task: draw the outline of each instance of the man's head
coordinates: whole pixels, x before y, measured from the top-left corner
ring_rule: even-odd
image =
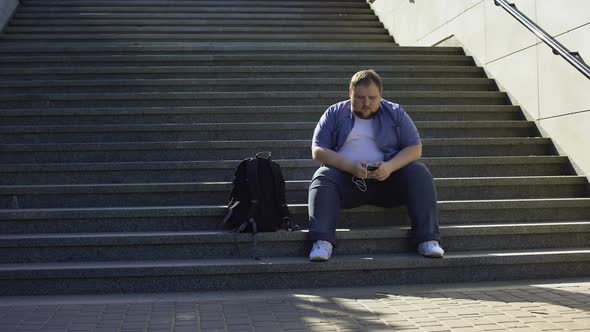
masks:
[[[382,80],[376,72],[372,70],[363,70],[354,74],[351,80],[349,88],[349,93],[351,100],[352,110],[359,118],[366,119],[370,118],[379,110],[383,89]]]

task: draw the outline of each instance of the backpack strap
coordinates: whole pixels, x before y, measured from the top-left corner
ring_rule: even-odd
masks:
[[[254,215],[256,207],[257,207],[260,194],[259,181],[258,172],[259,158],[251,158],[251,160],[247,163],[246,168],[248,182],[248,186],[250,193],[250,204],[251,202],[250,209],[248,215],[248,219],[251,219]]]
[[[271,168],[272,176],[276,197],[277,202],[280,206],[280,213],[282,222],[281,224],[281,228],[291,231],[295,229],[299,229],[298,225],[293,225],[292,220],[292,215],[289,210],[288,206],[286,202],[285,182],[279,165],[271,162]]]
[[[243,224],[250,223],[252,227],[252,258],[257,260],[260,259],[257,255],[257,249],[256,251],[257,241],[256,237],[257,231],[257,226],[256,221],[253,216],[254,216],[256,207],[257,207],[260,194],[258,171],[259,159],[258,155],[252,159],[247,163],[246,168],[248,181],[248,185],[250,192],[250,198],[251,200],[250,209],[248,213],[247,220],[248,221]]]

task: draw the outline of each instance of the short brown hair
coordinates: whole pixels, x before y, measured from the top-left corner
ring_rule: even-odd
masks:
[[[368,70],[363,70],[358,72],[353,75],[351,79],[349,88],[351,91],[358,85],[367,85],[373,82],[378,88],[382,96],[383,93],[383,87],[382,80],[378,74],[374,70],[370,69]]]

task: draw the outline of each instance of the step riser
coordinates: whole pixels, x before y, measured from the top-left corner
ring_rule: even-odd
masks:
[[[387,29],[381,28],[355,28],[307,27],[296,28],[294,27],[250,27],[246,26],[236,27],[180,27],[176,26],[166,27],[134,27],[130,26],[124,27],[113,27],[103,26],[93,27],[91,26],[83,27],[15,27],[8,26],[3,31],[5,37],[16,35],[22,35],[41,34],[55,36],[79,34],[85,34],[92,36],[97,33],[122,34],[139,34],[156,33],[160,34],[195,33],[248,33],[257,34],[268,33],[273,34],[296,33],[340,34],[344,35],[351,34],[384,35],[388,35]]]
[[[345,34],[293,33],[250,33],[239,34],[231,33],[184,33],[166,34],[144,33],[135,34],[121,33],[111,33],[99,35],[93,34],[13,34],[3,35],[2,39],[11,43],[18,42],[26,45],[31,41],[43,43],[58,42],[97,42],[110,41],[121,42],[125,41],[142,42],[160,42],[164,40],[168,42],[184,42],[188,41],[203,42],[229,41],[234,42],[283,42],[287,41],[294,42],[338,42],[367,43],[376,42],[380,43],[393,42],[393,38],[386,34],[374,34],[366,36],[357,33],[353,34]]]
[[[156,0],[152,1],[136,1],[132,2],[133,6],[156,6],[160,5],[175,6],[284,6],[288,7],[292,6],[301,7],[328,7],[333,6],[349,8],[366,8],[366,4],[357,0],[339,1],[332,0],[319,2],[311,0],[283,1],[280,2],[271,0],[253,2],[248,0],[218,1],[202,1],[196,2],[188,0],[180,1],[161,1]],[[87,6],[104,6],[108,5],[115,6],[120,6],[125,3],[117,0],[105,1],[57,1],[53,0],[50,5],[67,7],[74,6],[78,7]],[[33,6],[32,8],[39,6],[47,6],[47,2],[43,1],[26,0],[22,1],[24,6]]]
[[[46,59],[25,58],[21,59],[6,58],[1,63],[0,68],[6,68],[23,67],[22,62],[31,64],[37,67],[78,67],[101,66],[211,66],[269,66],[273,65],[286,66],[372,66],[473,66],[473,61],[470,57],[458,56],[447,57],[441,56],[430,56],[426,57],[414,56],[408,56],[396,59],[396,56],[389,55],[375,56],[357,56],[342,54],[338,55],[306,54],[297,57],[278,54],[274,56],[255,55],[241,56],[227,54],[207,55],[186,55],[180,54],[172,56],[161,55],[132,57],[128,56],[119,58],[106,56],[103,58],[91,57],[79,57],[70,60],[66,58],[53,57]],[[44,52],[41,47],[36,53]],[[65,43],[62,47],[68,47]]]
[[[207,243],[188,240],[184,243],[170,244],[138,244],[131,242],[126,244],[66,246],[38,246],[33,243],[16,248],[4,247],[0,249],[0,263],[36,263],[86,261],[110,261],[168,259],[239,258],[250,258],[252,254],[252,245],[249,234],[247,239],[241,236],[241,241],[231,242]],[[496,236],[486,235],[448,237],[442,232],[445,250],[448,252],[476,250],[546,249],[562,247],[565,242],[571,247],[584,247],[590,240],[590,232],[578,233],[516,234]],[[409,237],[397,237],[378,239],[339,239],[334,255],[362,255],[413,252],[415,247]],[[307,235],[300,236],[301,240],[273,242],[259,240],[265,235],[260,233],[256,249],[257,255],[261,257],[305,257],[311,248],[311,243],[305,239]]]
[[[334,57],[357,59],[361,56],[373,59],[394,59],[413,58],[438,57],[444,60],[473,59],[464,54],[460,48],[439,48],[433,49],[421,47],[395,48],[388,42],[380,44],[350,44],[342,43],[338,44],[312,43],[249,43],[240,42],[232,43],[207,42],[184,44],[173,42],[155,43],[151,42],[139,43],[132,43],[114,42],[107,45],[97,46],[89,43],[86,48],[77,43],[68,43],[66,47],[60,47],[53,44],[34,45],[21,45],[17,47],[5,47],[0,52],[6,56],[5,61],[23,62],[38,61],[57,61],[68,62],[100,60],[106,56],[115,56],[128,60],[135,60],[148,59],[159,56],[153,60],[159,60],[164,56],[194,56],[201,56],[205,55],[226,58],[230,56],[237,58],[246,58],[253,55],[263,56],[267,60],[270,56],[281,57],[289,56],[293,59],[308,58],[314,55],[319,58]],[[19,52],[26,53],[20,56],[10,54]],[[219,71],[226,71],[232,68],[220,68]]]
[[[409,269],[372,269],[347,271],[307,272],[258,273],[244,274],[201,274],[185,272],[181,275],[152,277],[98,277],[78,278],[0,279],[0,296],[22,295],[95,294],[165,292],[182,292],[208,290],[246,290],[279,288],[346,287],[407,284],[487,281],[579,277],[587,277],[590,270],[590,263],[586,261],[543,264],[481,265],[465,267],[452,267]]]
[[[168,214],[157,217],[83,218],[72,218],[5,220],[0,220],[0,234],[60,233],[113,232],[161,231],[186,231],[219,230],[223,215],[207,217],[197,216],[177,216]],[[535,222],[562,220],[587,220],[590,213],[590,207],[554,207],[552,208],[539,208],[483,209],[469,210],[462,209],[454,210],[440,209],[439,214],[440,225],[461,224]],[[356,228],[399,225],[405,226],[410,224],[405,208],[393,208],[383,212],[365,212],[353,210],[343,210],[340,214],[338,228]],[[304,229],[308,227],[308,212],[302,213],[295,211],[293,221]]]
[[[249,14],[269,13],[282,14],[310,14],[319,15],[324,14],[363,15],[368,15],[372,14],[372,10],[367,8],[350,8],[334,6],[327,7],[301,7],[297,6],[293,7],[281,6],[249,6],[245,5],[237,6],[197,6],[177,5],[173,6],[161,4],[149,6],[135,6],[132,4],[121,4],[114,6],[108,6],[104,5],[100,6],[77,6],[73,8],[66,6],[46,6],[24,6],[18,8],[18,14],[23,16],[42,15],[53,13],[56,14],[84,14],[88,15],[97,14],[103,15],[118,14],[136,14],[140,13],[153,14],[173,14],[177,13],[186,14],[201,14],[210,13],[217,14],[221,12],[232,14],[244,13]]]
[[[324,20],[325,21],[352,21],[375,22],[379,19],[373,15],[353,14],[323,13],[324,14],[270,13],[229,13],[224,13],[125,13],[98,13],[95,15],[88,15],[89,18],[118,19],[134,20],[132,19],[145,20],[155,19],[162,20],[190,19],[197,20],[225,20],[229,19],[248,20],[263,22],[267,20],[304,21]],[[73,20],[80,19],[80,16],[75,13],[24,13],[17,11],[12,17],[18,20],[38,20],[42,21],[49,20]]]
[[[66,69],[66,73],[62,68],[51,70],[30,68],[8,69],[0,69],[0,77],[9,80],[29,80],[34,79],[57,80],[84,79],[199,79],[221,79],[244,78],[333,78],[341,74],[333,74],[330,72],[312,72],[308,73],[302,72],[251,72],[247,71],[241,72],[216,72],[208,73],[192,72],[181,67],[177,70],[169,70],[168,73],[150,73],[150,69],[138,68],[132,72],[120,74],[127,70],[121,69],[119,73],[115,72],[106,73],[99,70],[84,74],[84,68],[79,71]],[[484,74],[479,71],[455,71],[457,72],[428,71],[416,72],[409,71],[405,72],[384,73],[380,72],[380,75],[387,76],[394,78],[439,78],[443,79],[454,78],[483,78]],[[364,69],[364,66],[360,66],[349,73],[348,77],[342,77],[343,82],[349,81],[352,76],[356,71]],[[19,65],[17,67],[23,67]]]
[[[311,140],[313,128],[309,129],[288,129],[272,131],[262,130],[258,131],[254,130],[242,131],[237,130],[217,131],[202,130],[186,131],[177,130],[146,132],[105,132],[51,133],[27,134],[6,134],[0,133],[0,141],[6,144],[51,143],[132,142],[181,141],[203,141],[232,140],[272,140],[279,137],[285,140],[294,139],[298,140],[302,139]],[[421,138],[463,138],[478,137],[482,138],[491,137],[534,137],[539,135],[535,128],[429,128],[419,129]]]
[[[261,99],[193,99],[169,99],[138,99],[132,100],[128,99],[114,100],[93,100],[91,95],[85,98],[70,100],[60,100],[60,96],[40,96],[35,100],[31,100],[32,97],[25,97],[29,100],[16,101],[10,100],[3,101],[1,109],[26,108],[59,108],[74,107],[78,108],[113,107],[193,107],[206,105],[211,106],[265,106],[272,105],[277,107],[282,106],[315,105],[319,104],[330,105],[346,99],[347,95],[344,91],[340,97],[329,98],[315,97],[310,95],[308,99],[302,98],[276,98],[269,97]],[[395,100],[398,104],[431,105],[507,105],[508,102],[504,94],[487,97],[475,98],[455,97],[451,96],[445,97],[406,97],[384,96],[389,100]]]
[[[282,47],[272,47],[273,43],[264,43],[258,48],[245,47],[240,43],[232,47],[214,49],[214,43],[201,43],[193,47],[181,47],[168,44],[157,44],[146,42],[146,46],[129,47],[124,43],[118,43],[117,47],[92,48],[90,44],[88,49],[70,47],[65,49],[43,48],[7,48],[0,51],[3,56],[4,62],[27,63],[52,62],[72,63],[81,62],[97,62],[138,61],[179,60],[207,60],[211,58],[256,60],[256,55],[264,60],[274,57],[280,60],[290,57],[294,60],[307,60],[314,57],[321,59],[333,60],[335,58],[354,60],[364,57],[371,60],[408,60],[413,58],[417,60],[435,60],[438,56],[442,62],[450,60],[468,62],[471,58],[453,51],[435,52],[420,49],[392,52],[378,45],[367,44],[362,48],[352,48],[348,51],[337,45],[332,45],[325,47],[318,46],[314,43],[310,44],[286,44]],[[346,75],[341,71],[332,71],[332,78]],[[231,71],[231,67],[220,67],[219,72]],[[10,54],[19,52],[26,53],[20,56]],[[187,70],[193,72],[197,69],[188,67]],[[424,71],[429,71],[430,68],[420,68]],[[152,68],[144,68],[145,71]]]
[[[118,124],[150,124],[173,123],[225,123],[229,118],[233,122],[277,122],[281,121],[290,122],[317,122],[322,114],[323,111],[304,113],[281,113],[225,114],[186,114],[172,115],[168,114],[150,115],[146,114],[128,115],[106,115],[90,116],[81,114],[73,116],[51,116],[40,114],[28,116],[1,116],[0,128],[4,126],[71,125],[95,125]],[[424,112],[416,113],[408,112],[413,121],[506,121],[523,120],[521,113],[508,111],[475,112],[455,112],[449,111],[448,113],[434,112]]]
[[[251,26],[274,27],[324,27],[363,28],[383,28],[382,23],[375,21],[354,21],[338,20],[321,21],[275,20],[271,19],[262,21],[258,20],[234,19],[235,20],[213,19],[203,19],[199,20],[189,19],[109,19],[94,17],[86,19],[45,19],[41,20],[33,19],[20,19],[14,16],[7,26],[22,27],[30,26],[33,27],[71,27],[80,26],[84,27],[89,26],[111,26],[115,27],[124,26],[145,26],[149,27],[160,26],[166,27],[173,26],[206,27],[232,27]]]
[[[97,183],[142,183],[187,182],[232,181],[234,169],[224,168],[210,169],[188,168],[183,169],[141,170],[109,170],[83,171],[79,170],[57,171],[0,172],[0,185],[27,185]],[[434,177],[487,177],[510,176],[545,176],[568,175],[574,174],[567,162],[558,163],[506,164],[470,165],[431,165],[423,161],[428,167]],[[282,171],[286,179],[295,180],[310,180],[317,167],[283,167]]]
[[[339,35],[314,36],[314,34],[302,35],[275,36],[271,35],[258,37],[245,34],[242,36],[238,35],[234,36],[207,34],[201,35],[190,34],[184,35],[180,34],[176,34],[172,36],[163,36],[147,37],[139,35],[135,36],[109,37],[99,37],[89,38],[86,42],[83,36],[76,38],[72,38],[46,37],[42,39],[20,37],[3,38],[10,46],[27,45],[32,41],[38,41],[41,43],[80,43],[84,42],[89,43],[130,42],[213,42],[313,42],[336,43],[384,43],[391,42],[394,46],[392,37],[386,36],[360,35],[356,36],[346,35],[343,36]]]
[[[0,94],[57,93],[117,93],[148,92],[242,92],[256,91],[258,92],[273,91],[296,91],[302,89],[301,85],[208,85],[194,85],[189,83],[185,85],[172,85],[132,86],[128,85],[122,86],[117,85],[111,86],[51,86],[29,87],[0,87]],[[393,91],[497,91],[497,87],[493,83],[485,84],[414,84],[405,84],[387,84],[387,88]],[[306,84],[305,89],[312,91],[347,91],[347,84],[324,84],[318,85],[310,84]],[[344,78],[341,82],[347,82]]]
[[[210,150],[212,149],[195,149],[179,150],[175,149],[143,150],[86,151],[39,151],[21,152],[7,151],[3,153],[0,163],[4,164],[25,163],[61,163],[84,162],[106,162],[161,161],[221,160],[240,160],[264,150],[270,150],[263,147],[257,148],[233,148]],[[425,146],[423,153],[423,157],[460,157],[483,156],[507,156],[554,155],[554,148],[551,144],[520,145],[492,146],[477,145],[467,146],[447,146],[443,147]],[[310,155],[310,147],[298,148],[285,147],[280,149],[270,149],[275,159],[307,159]]]
[[[4,62],[0,65],[0,69],[8,69],[16,67],[23,68],[57,68],[65,67],[69,68],[125,66],[139,66],[143,67],[166,66],[266,66],[270,65],[277,66],[284,66],[288,65],[297,66],[323,66],[327,65],[338,66],[360,66],[364,67],[385,66],[467,66],[471,65],[470,60],[460,60],[429,59],[421,60],[417,59],[397,60],[389,60],[379,59],[375,60],[363,59],[350,60],[344,59],[318,59],[300,60],[296,59],[272,60],[227,60],[225,59],[217,61],[195,60],[196,61],[167,59],[148,61],[135,60],[121,61],[110,58],[106,58],[101,61],[75,62],[66,62],[62,61],[50,62],[45,61],[24,63],[18,62]]]
[[[21,194],[6,193],[5,189],[0,197],[0,208],[66,208],[89,207],[159,206],[167,206],[190,205],[197,203],[205,205],[222,205],[227,204],[230,190],[229,186],[226,190],[214,189],[176,191],[161,193],[153,192],[125,193],[64,193],[42,194],[35,193]],[[437,198],[442,201],[453,200],[514,199],[523,198],[553,198],[584,197],[588,192],[585,184],[573,185],[520,185],[508,186],[459,186],[453,187],[437,186]],[[307,188],[292,189],[287,186],[287,202],[291,204],[297,204],[308,203]]]

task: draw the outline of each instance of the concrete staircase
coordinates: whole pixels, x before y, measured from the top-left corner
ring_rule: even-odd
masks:
[[[537,130],[460,48],[398,47],[363,0],[320,1],[238,0],[197,1],[179,0],[24,0],[0,39],[0,295],[148,292],[373,285],[403,283],[447,282],[590,276],[590,203],[588,181],[574,172],[566,156],[558,156],[550,138],[541,138]],[[347,82],[356,70],[375,68],[385,80],[385,98],[403,104],[423,135],[424,162],[432,170],[438,190],[441,229],[448,254],[443,260],[423,259],[408,245],[408,216],[403,208],[386,210],[369,206],[341,212],[340,244],[332,261],[317,265],[306,260],[309,247],[305,231],[259,234],[259,252],[263,260],[251,260],[250,235],[218,232],[237,161],[267,149],[282,166],[287,180],[288,199],[297,224],[307,226],[306,188],[317,164],[310,159],[310,140],[315,124],[328,105],[347,98]]]

